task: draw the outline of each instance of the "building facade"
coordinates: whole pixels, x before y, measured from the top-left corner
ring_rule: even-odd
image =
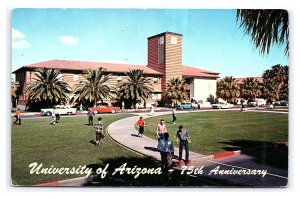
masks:
[[[35,79],[35,74],[34,70],[37,68],[59,69],[61,71],[63,80],[69,84],[72,89],[75,85],[85,80],[82,74],[84,70],[95,70],[100,67],[103,67],[107,73],[111,74],[110,84],[118,87],[125,77],[125,72],[134,69],[139,69],[143,70],[146,76],[150,81],[154,91],[152,94],[152,99],[146,100],[147,106],[151,105],[154,101],[159,101],[164,97],[166,90],[166,85],[169,80],[176,77],[185,78],[188,83],[188,99],[195,98],[193,99],[206,101],[208,98],[216,96],[216,80],[219,78],[218,73],[183,65],[182,60],[182,44],[183,40],[181,34],[169,32],[165,32],[160,34],[152,36],[148,38],[148,65],[143,65],[123,64],[99,62],[78,61],[68,60],[52,60],[26,65],[13,72],[15,75],[15,80],[19,83],[18,101],[18,105],[26,106],[27,99],[24,93],[24,89],[27,84]]]

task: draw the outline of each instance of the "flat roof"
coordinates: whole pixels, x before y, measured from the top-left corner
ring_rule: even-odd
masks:
[[[166,31],[166,32],[161,33],[153,36],[148,37],[147,39],[150,39],[155,37],[159,37],[167,34],[171,34],[180,36],[184,36],[182,34],[171,32]]]

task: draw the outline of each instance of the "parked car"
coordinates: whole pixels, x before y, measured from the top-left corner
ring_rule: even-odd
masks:
[[[280,105],[283,106],[288,106],[288,101],[286,100],[282,100],[281,102],[280,100]]]
[[[244,105],[248,103],[248,101],[246,99],[242,98],[236,98],[234,102],[236,105],[242,105],[243,102]]]
[[[207,108],[212,107],[210,101],[209,103],[206,99],[205,101],[203,100],[194,100],[196,101],[192,103],[192,108],[197,109],[198,109],[200,104],[200,108],[202,108],[204,107]]]
[[[272,103],[274,104],[272,105],[276,106],[280,106],[281,105],[281,101],[276,101]]]
[[[57,110],[60,115],[67,115],[76,114],[77,110],[76,108],[72,108],[67,106],[62,105],[58,105],[54,106],[56,110]],[[41,109],[41,114],[47,116],[51,116],[54,111],[54,108],[47,108],[45,109]]]
[[[249,102],[248,105],[251,106],[262,106],[266,105],[266,100],[262,98],[255,98],[257,99],[253,102]]]
[[[212,104],[212,108],[217,109],[228,109],[234,106],[233,105],[233,104],[228,103],[218,102],[220,103]]]
[[[186,109],[191,109],[192,108],[192,104],[189,102],[184,102],[182,103],[177,105],[176,108],[179,109],[183,109],[181,110]]]
[[[96,113],[96,114],[99,113],[117,113],[115,112],[120,111],[120,107],[108,106],[95,106],[97,107],[92,107],[88,109],[90,110]]]

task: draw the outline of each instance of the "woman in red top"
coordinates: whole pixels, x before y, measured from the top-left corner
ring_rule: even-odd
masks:
[[[139,128],[139,130],[138,137],[142,137],[142,136],[144,132],[144,127],[146,126],[142,116],[141,116],[138,122],[137,123],[137,124]]]

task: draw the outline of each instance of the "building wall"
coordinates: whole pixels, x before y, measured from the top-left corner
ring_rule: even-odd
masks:
[[[20,82],[20,87],[19,104],[22,103],[21,105],[26,105],[27,99],[27,98],[24,92],[24,89],[28,83],[35,80],[36,76],[34,71],[26,70],[28,71],[22,70],[21,70],[15,74],[16,76],[16,81]],[[74,91],[74,88],[75,84],[79,84],[82,81],[86,81],[81,71],[73,70],[67,71],[61,71],[61,77]],[[149,100],[146,101],[148,106],[153,103],[153,100],[156,100],[161,97],[161,80],[160,76],[154,75],[149,75],[145,77],[150,81],[150,85],[153,87],[154,91],[153,95],[153,99]],[[108,81],[110,85],[114,86],[117,88],[126,78],[125,74],[121,73],[120,74],[114,73],[113,75],[112,73],[110,80]],[[69,96],[72,97],[72,95]]]
[[[165,68],[166,82],[173,78],[182,77],[182,35],[172,34],[167,33],[165,36],[165,41],[166,45],[165,49],[166,55],[165,53],[166,59],[165,57],[166,63]]]
[[[195,98],[197,100],[201,100],[206,101],[206,99],[212,97],[210,96],[216,97],[216,88],[217,90],[216,80],[214,79],[208,79],[197,77],[196,77],[192,79],[190,86],[190,92],[191,98]]]
[[[161,87],[162,95],[164,95],[166,91],[166,84],[171,78],[182,77],[182,35],[167,32],[165,33],[159,34],[148,38],[148,67],[149,67],[161,73],[162,74],[161,79]]]

